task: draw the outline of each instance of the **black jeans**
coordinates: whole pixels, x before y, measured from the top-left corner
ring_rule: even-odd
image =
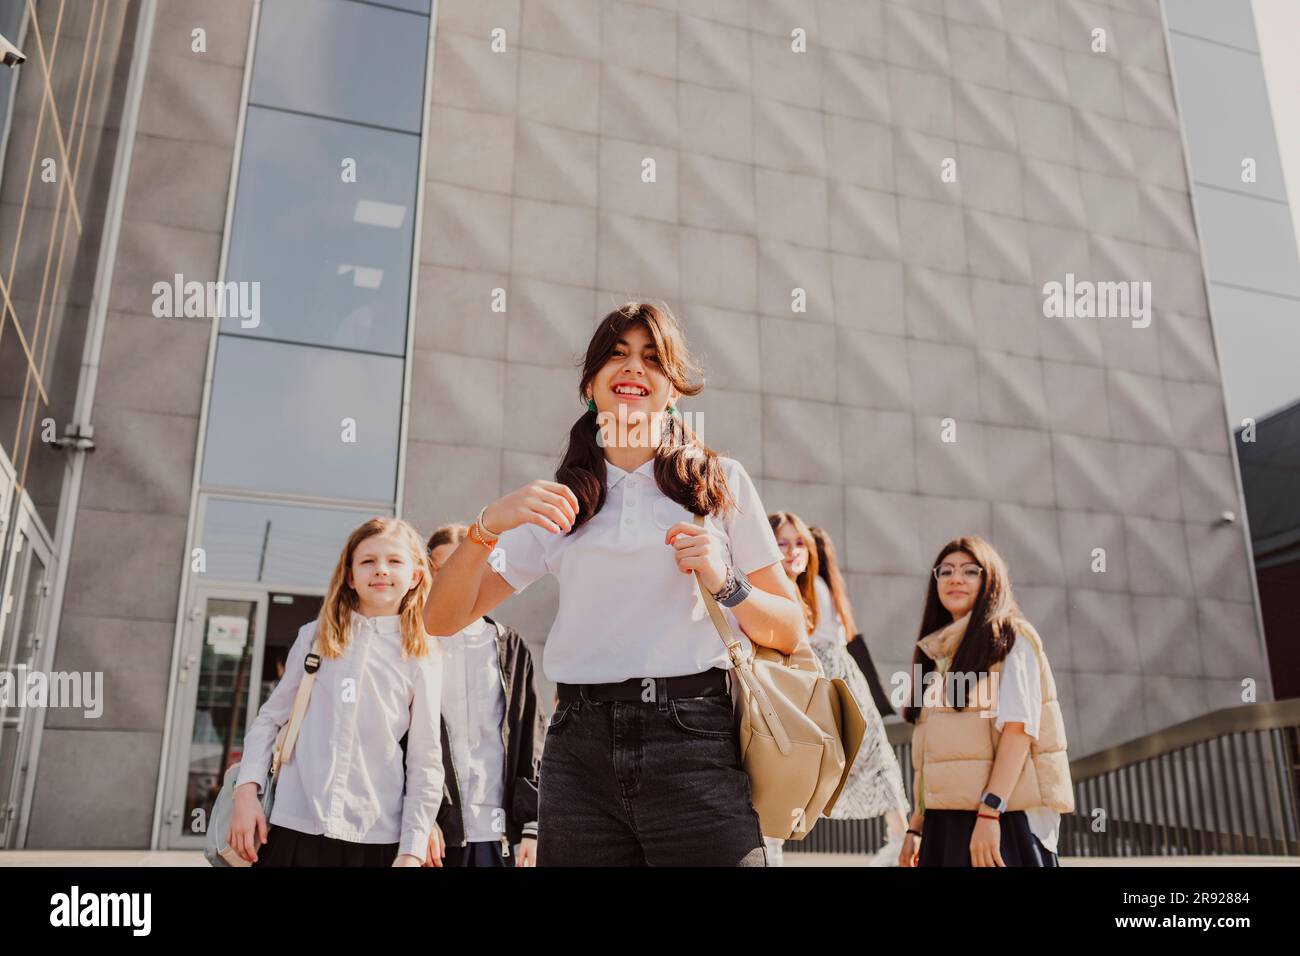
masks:
[[[766,866],[766,854],[747,776],[742,767],[730,696],[708,696],[649,702],[596,702],[583,699],[559,706],[548,727],[540,772],[538,866]]]

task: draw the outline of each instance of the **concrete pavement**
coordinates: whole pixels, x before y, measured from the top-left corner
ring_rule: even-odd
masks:
[[[17,850],[0,852],[0,867],[170,867],[207,866],[200,851],[93,850]],[[1064,858],[1060,860],[1062,866],[1163,867],[1212,866],[1223,867],[1300,866],[1300,858],[1273,856],[1191,856],[1181,857],[1098,858]],[[841,867],[864,866],[870,857],[863,854],[799,853],[787,852],[783,855],[787,867]]]

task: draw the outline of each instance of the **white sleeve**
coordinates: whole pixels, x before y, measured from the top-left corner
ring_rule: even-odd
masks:
[[[998,708],[994,728],[1001,732],[1007,722],[1020,722],[1024,724],[1025,733],[1037,740],[1042,706],[1042,691],[1038,668],[1036,653],[1028,638],[1023,635],[1018,635],[1014,645],[1004,660],[998,687]]]
[[[732,562],[743,572],[747,574],[781,561],[781,553],[761,500],[750,477],[742,465],[733,459],[725,459],[728,469],[728,481],[738,507],[722,522],[728,537]]]
[[[524,524],[502,533],[488,559],[489,565],[517,592],[521,591],[548,571],[547,560],[549,542],[544,539],[552,537],[551,533],[531,524]]]
[[[425,657],[416,660],[406,759],[406,789],[403,806],[399,854],[412,854],[423,860],[443,796],[444,770],[441,746],[441,719],[442,659],[438,648],[433,647]]]
[[[259,795],[263,788],[271,765],[275,740],[281,728],[290,718],[295,697],[304,675],[304,663],[316,631],[317,622],[313,621],[302,626],[287,656],[283,675],[267,700],[262,706],[244,739],[242,756],[235,786],[250,782],[258,783]]]
[[[811,641],[828,643],[838,641],[843,644],[838,616],[835,610],[829,587],[818,574],[814,579],[814,588],[818,605],[818,624],[811,637]]]

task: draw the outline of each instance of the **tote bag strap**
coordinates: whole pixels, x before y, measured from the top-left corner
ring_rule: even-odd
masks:
[[[743,655],[743,643],[734,636],[716,600],[703,584],[697,571],[694,577],[711,619],[734,667],[734,671],[750,693],[754,707],[764,720],[782,755],[787,755],[792,748],[789,736],[765,689],[755,677],[751,656]],[[694,523],[699,526],[705,526],[704,516],[694,514]]]
[[[283,738],[273,757],[273,773],[277,775],[281,766],[290,760],[309,702],[313,686],[321,661],[319,650],[319,639],[315,638],[304,661],[305,673],[297,689],[290,718],[283,731]]]

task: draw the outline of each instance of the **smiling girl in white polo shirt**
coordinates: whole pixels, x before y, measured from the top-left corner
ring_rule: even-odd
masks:
[[[787,577],[763,506],[743,465],[701,444],[674,407],[679,397],[699,394],[682,334],[667,308],[630,302],[601,320],[588,346],[578,389],[589,408],[575,423],[555,481],[536,480],[483,508],[469,538],[443,565],[426,602],[425,622],[430,634],[452,634],[546,573],[556,575],[560,606],[545,646],[544,670],[557,685],[559,704],[548,729],[540,774],[538,865],[766,865],[762,836],[740,756],[726,669],[731,665],[696,586],[693,571],[721,603],[734,635],[790,653],[804,634],[802,607]],[[693,514],[705,515],[705,527],[693,524]]]

